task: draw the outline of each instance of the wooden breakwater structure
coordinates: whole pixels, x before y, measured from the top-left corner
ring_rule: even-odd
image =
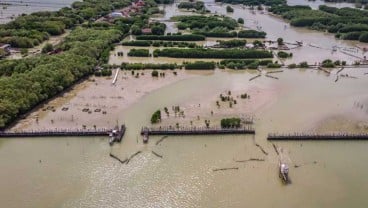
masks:
[[[291,134],[268,134],[267,140],[278,140],[280,141],[285,140],[283,141],[290,140],[296,140],[294,141],[301,140],[312,140],[316,141],[321,140],[368,140],[368,133],[355,134],[353,133],[332,133],[328,134],[300,133],[295,133]]]
[[[143,127],[141,131],[141,135],[179,135],[177,136],[184,135],[215,135],[236,134],[255,134],[255,129],[248,125],[247,126],[238,128],[232,128],[210,127],[211,128],[203,127],[182,127],[178,128],[172,127]]]
[[[79,137],[84,136],[82,137],[101,136],[108,136],[112,133],[113,129],[106,128],[103,128],[99,129],[59,129],[41,130],[19,131],[0,131],[0,138],[12,138],[17,137],[21,138],[36,137]],[[121,140],[124,135],[126,129],[125,125],[123,125],[117,130],[117,134],[116,139],[117,141]]]

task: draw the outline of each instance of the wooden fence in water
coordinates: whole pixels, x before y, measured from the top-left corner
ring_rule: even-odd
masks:
[[[244,126],[246,127],[236,128],[227,128],[213,127],[209,128],[203,127],[182,127],[178,128],[172,127],[154,127],[156,128],[148,127],[143,127],[141,131],[141,135],[195,135],[208,135],[235,134],[255,134],[255,131],[253,127],[249,126]]]
[[[353,133],[336,133],[324,134],[302,133],[282,134],[276,134],[272,133],[274,134],[269,134],[267,138],[269,140],[317,140],[315,141],[322,140],[368,140],[368,133],[355,134]]]

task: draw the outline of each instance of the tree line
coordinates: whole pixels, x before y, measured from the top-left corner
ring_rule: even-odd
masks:
[[[272,52],[268,51],[261,50],[247,49],[221,49],[223,50],[209,49],[198,48],[192,49],[170,48],[164,49],[158,49],[154,50],[153,55],[155,57],[161,57],[184,58],[209,58],[232,59],[253,59],[272,58],[273,56]]]

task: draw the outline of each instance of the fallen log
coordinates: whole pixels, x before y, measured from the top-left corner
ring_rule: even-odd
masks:
[[[268,154],[263,148],[263,147],[256,143],[255,144],[265,155],[269,155]]]
[[[251,81],[261,76],[262,75],[258,75],[256,76],[255,76],[249,79],[249,81]]]
[[[137,151],[137,152],[130,156],[127,160],[125,164],[127,164],[131,161],[130,160],[136,156],[141,153],[141,151]]]
[[[255,158],[251,158],[247,160],[235,160],[235,162],[243,162],[256,161],[261,162],[265,161],[265,159]]]
[[[117,160],[121,163],[123,164],[127,162],[128,159],[123,160],[123,161],[119,158],[111,153],[109,154],[110,156],[111,157]]]
[[[279,152],[275,144],[272,143],[274,149],[277,155],[279,155]]]
[[[276,71],[271,71],[266,73],[266,74],[279,73],[283,72],[283,70],[278,70]]]
[[[160,155],[154,151],[151,152],[156,156],[160,158],[164,158],[162,157],[164,156]]]
[[[338,74],[345,69],[344,68],[343,66],[340,70],[338,70],[336,74]]]
[[[265,76],[269,78],[277,79],[278,80],[280,78],[276,77],[266,74]]]
[[[169,136],[163,136],[161,139],[156,142],[156,146],[157,145],[162,142],[162,141],[168,137]]]
[[[223,168],[213,169],[214,172],[219,171],[232,170],[237,170],[240,168],[236,167],[231,167],[229,168]]]

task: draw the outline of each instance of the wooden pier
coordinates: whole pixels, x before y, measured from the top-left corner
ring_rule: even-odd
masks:
[[[0,138],[12,138],[17,137],[21,138],[36,137],[79,137],[84,136],[82,137],[103,136],[109,136],[112,131],[112,129],[104,128],[99,129],[59,129],[47,130],[15,131],[0,131]],[[125,125],[122,125],[118,132],[118,136],[117,141],[121,141],[122,137],[124,136],[125,130]]]
[[[340,133],[322,134],[318,134],[298,133],[295,133],[291,134],[269,134],[267,138],[269,140],[281,140],[279,141],[286,140],[316,140],[314,141],[323,140],[368,140],[368,133],[359,134],[347,133]]]
[[[179,128],[171,127],[157,127],[153,128],[143,127],[141,131],[141,135],[179,135],[177,136],[184,135],[214,135],[235,134],[255,134],[255,129],[250,126],[244,126],[246,127],[236,128],[226,128],[214,127],[210,128],[202,127],[183,127]]]

